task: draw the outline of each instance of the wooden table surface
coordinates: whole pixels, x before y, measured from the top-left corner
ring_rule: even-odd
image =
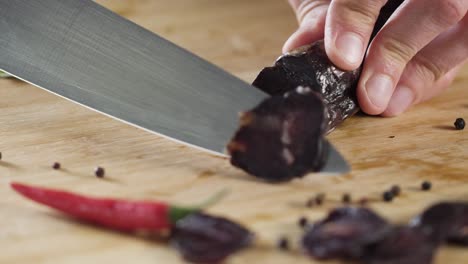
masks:
[[[183,263],[178,254],[163,243],[112,232],[77,222],[49,209],[26,200],[9,189],[9,182],[15,181],[66,189],[85,194],[126,198],[161,199],[186,205],[201,200],[221,189],[228,188],[232,191],[226,199],[208,210],[213,213],[229,217],[243,223],[256,232],[261,241],[260,245],[231,257],[226,263],[319,263],[304,257],[296,251],[287,253],[276,251],[274,245],[280,236],[286,236],[297,242],[299,231],[295,221],[302,215],[314,220],[322,218],[330,208],[338,206],[341,195],[348,191],[355,198],[366,196],[372,200],[371,207],[395,222],[404,223],[431,203],[441,200],[455,199],[468,201],[468,130],[456,131],[452,128],[456,117],[468,117],[468,67],[465,67],[449,90],[439,97],[416,107],[403,116],[396,118],[382,118],[360,115],[352,118],[328,137],[340,149],[352,165],[353,171],[348,175],[337,177],[326,177],[311,174],[303,179],[280,185],[269,184],[258,181],[231,167],[228,161],[178,144],[106,117],[24,83],[9,79],[0,81],[0,151],[4,154],[0,165],[0,263]],[[184,47],[250,82],[262,67],[271,64],[280,53],[281,45],[296,26],[296,21],[285,0],[157,0],[129,0],[125,1],[101,0],[99,2],[120,14]],[[467,263],[468,249],[445,247],[438,252],[436,263]],[[393,184],[401,184],[403,195],[392,203],[380,202],[380,193]],[[326,192],[329,198],[323,207],[307,209],[303,202],[318,192]],[[106,167],[107,177],[101,180],[92,176],[96,165]],[[429,192],[422,192],[418,188],[423,179],[432,181],[435,187]],[[53,171],[50,165],[56,161],[62,162],[63,170]]]

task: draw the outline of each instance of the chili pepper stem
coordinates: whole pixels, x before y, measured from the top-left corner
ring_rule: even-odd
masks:
[[[169,209],[169,219],[170,223],[174,223],[183,218],[189,215],[197,212],[208,207],[213,205],[223,199],[229,192],[227,189],[223,189],[199,204],[194,206],[188,207],[175,206],[171,206]]]

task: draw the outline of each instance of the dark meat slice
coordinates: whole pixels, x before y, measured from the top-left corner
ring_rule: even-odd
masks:
[[[438,243],[431,240],[430,236],[427,235],[423,229],[415,227],[398,226],[392,228],[392,230],[386,234],[384,238],[376,243],[368,247],[365,256],[362,258],[365,264],[428,264],[432,263],[435,250],[437,249]]]
[[[336,258],[347,259],[358,259],[362,257],[366,251],[366,247],[382,239],[389,229],[389,224],[382,218],[369,209],[361,208],[346,207],[334,210],[329,214],[327,218],[317,223],[307,231],[302,240],[302,245],[307,254],[318,259],[332,259]]]
[[[443,202],[432,206],[427,209],[418,217],[413,222],[413,224],[422,228],[430,232],[432,239],[441,242],[446,241],[457,244],[468,246],[468,203],[456,202]]]
[[[265,100],[254,109],[241,115],[240,120],[240,127],[227,147],[233,165],[240,168],[253,175],[271,181],[282,181],[289,180],[295,177],[300,177],[309,172],[317,171],[325,164],[328,145],[325,140],[324,136],[326,129],[326,116],[324,112],[325,108],[323,98],[317,93],[312,91],[308,88],[298,87],[297,89],[282,95],[274,96]]]
[[[248,246],[253,241],[253,234],[248,230],[242,226],[225,218],[215,217],[200,213],[196,213],[188,216],[177,222],[171,237],[171,243],[182,255],[187,261],[198,263],[220,263],[228,256]]]
[[[328,124],[327,131],[331,131],[344,120],[355,113],[359,110],[355,94],[356,87],[360,72],[360,68],[354,71],[343,71],[334,66],[328,58],[325,51],[323,41],[318,41],[310,45],[302,47],[290,53],[283,55],[277,60],[274,66],[263,69],[253,83],[253,85],[271,95],[281,95],[297,88],[298,86],[309,87],[314,91],[322,95],[327,106]]]

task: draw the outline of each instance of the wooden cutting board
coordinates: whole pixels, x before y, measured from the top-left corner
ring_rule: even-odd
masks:
[[[354,198],[369,197],[373,208],[393,221],[403,223],[433,202],[451,199],[468,200],[468,130],[456,131],[451,127],[458,116],[468,120],[468,67],[464,67],[449,91],[431,101],[415,107],[405,115],[397,118],[382,118],[359,115],[352,118],[330,135],[330,139],[350,161],[354,170],[348,175],[337,177],[310,175],[303,179],[280,185],[269,184],[258,181],[231,167],[228,161],[178,144],[106,117],[24,83],[10,79],[0,81],[0,151],[4,154],[0,165],[0,263],[183,263],[178,254],[163,243],[108,231],[74,221],[60,214],[26,200],[9,189],[9,182],[15,181],[66,189],[85,194],[126,198],[160,199],[187,205],[202,200],[220,189],[228,188],[232,191],[226,199],[209,209],[210,212],[229,217],[243,223],[256,232],[262,244],[229,258],[228,263],[317,263],[294,251],[288,253],[276,251],[274,245],[280,236],[286,236],[296,242],[300,233],[296,223],[299,216],[308,216],[312,221],[323,217],[330,208],[340,205],[340,197],[347,192]],[[213,62],[248,81],[252,81],[258,71],[264,66],[270,65],[280,53],[281,45],[296,26],[295,18],[284,0],[197,0],[122,1],[100,0],[102,4]],[[436,263],[468,263],[468,249],[445,247],[438,253]],[[392,203],[382,203],[380,197],[382,191],[394,184],[401,184],[403,195]],[[329,197],[324,206],[310,209],[304,206],[306,200],[318,192],[325,192]],[[97,179],[92,175],[96,165],[104,166],[108,173],[105,179]],[[431,180],[434,186],[431,192],[419,191],[422,180]],[[51,164],[56,161],[62,162],[63,170],[51,170]]]

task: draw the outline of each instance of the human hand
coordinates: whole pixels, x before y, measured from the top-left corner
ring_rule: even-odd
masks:
[[[406,0],[394,14],[372,41],[367,54],[365,54],[374,25],[381,8],[387,1],[383,0],[288,0],[296,13],[300,26],[284,45],[283,52],[324,38],[327,55],[337,67],[347,70],[359,68],[365,56],[365,62],[357,90],[358,101],[363,111],[372,115],[394,116],[402,113],[413,105],[432,98],[447,88],[455,77],[458,70],[468,59],[468,0]]]

